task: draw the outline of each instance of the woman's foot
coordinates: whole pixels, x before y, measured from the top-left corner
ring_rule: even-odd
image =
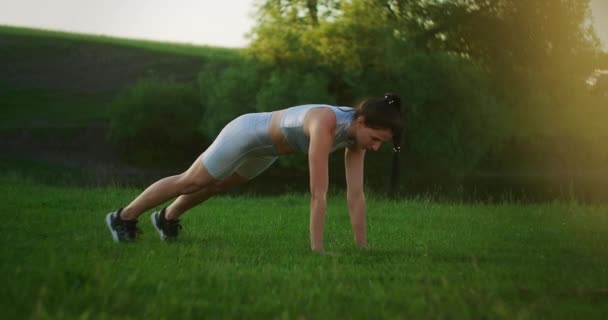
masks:
[[[162,241],[173,241],[178,239],[179,232],[182,227],[179,219],[172,219],[170,220],[166,219],[165,208],[161,210],[152,213],[151,217],[151,221],[154,227],[158,232]]]
[[[115,242],[134,242],[137,238],[141,231],[137,226],[137,220],[122,220],[120,215],[122,208],[115,211],[111,212],[106,215],[106,223],[112,235],[112,237]]]

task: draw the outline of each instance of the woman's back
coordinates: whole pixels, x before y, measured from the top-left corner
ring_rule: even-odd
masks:
[[[332,151],[346,146],[350,141],[347,135],[347,131],[354,117],[354,109],[349,107],[338,107],[329,105],[308,104],[285,109],[281,111],[281,118],[279,124],[280,129],[285,141],[292,150],[307,153],[310,139],[306,132],[304,127],[307,114],[311,109],[320,108],[329,108],[335,113],[336,119],[336,126]]]

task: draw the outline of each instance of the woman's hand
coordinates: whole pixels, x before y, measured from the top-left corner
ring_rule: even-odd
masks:
[[[365,150],[354,148],[346,148],[345,153],[345,168],[347,187],[347,201],[352,228],[354,240],[357,247],[363,247],[367,246],[366,235],[366,208],[364,191],[363,176],[364,161],[365,155]]]
[[[313,252],[321,256],[339,256],[339,254],[335,252],[331,251],[327,251],[323,250],[319,251],[314,251],[313,249]]]

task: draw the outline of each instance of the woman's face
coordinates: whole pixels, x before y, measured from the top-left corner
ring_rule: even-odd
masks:
[[[382,143],[392,140],[393,134],[391,130],[384,128],[380,129],[376,129],[365,126],[363,117],[359,117],[356,121],[355,144],[361,149],[377,151],[381,147]]]

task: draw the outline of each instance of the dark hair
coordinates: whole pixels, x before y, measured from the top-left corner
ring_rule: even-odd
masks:
[[[381,97],[374,97],[366,98],[356,106],[355,117],[363,115],[365,126],[376,129],[390,129],[395,134],[401,131],[402,126],[401,119],[401,98],[397,95],[392,93],[388,93]]]
[[[376,129],[390,129],[393,134],[393,150],[394,152],[392,164],[391,177],[389,187],[389,194],[393,194],[397,185],[399,174],[399,155],[401,148],[401,136],[403,128],[402,117],[402,105],[400,96],[394,93],[387,93],[382,97],[373,97],[363,100],[356,108],[355,117],[360,116],[364,116],[364,124],[368,127]]]

